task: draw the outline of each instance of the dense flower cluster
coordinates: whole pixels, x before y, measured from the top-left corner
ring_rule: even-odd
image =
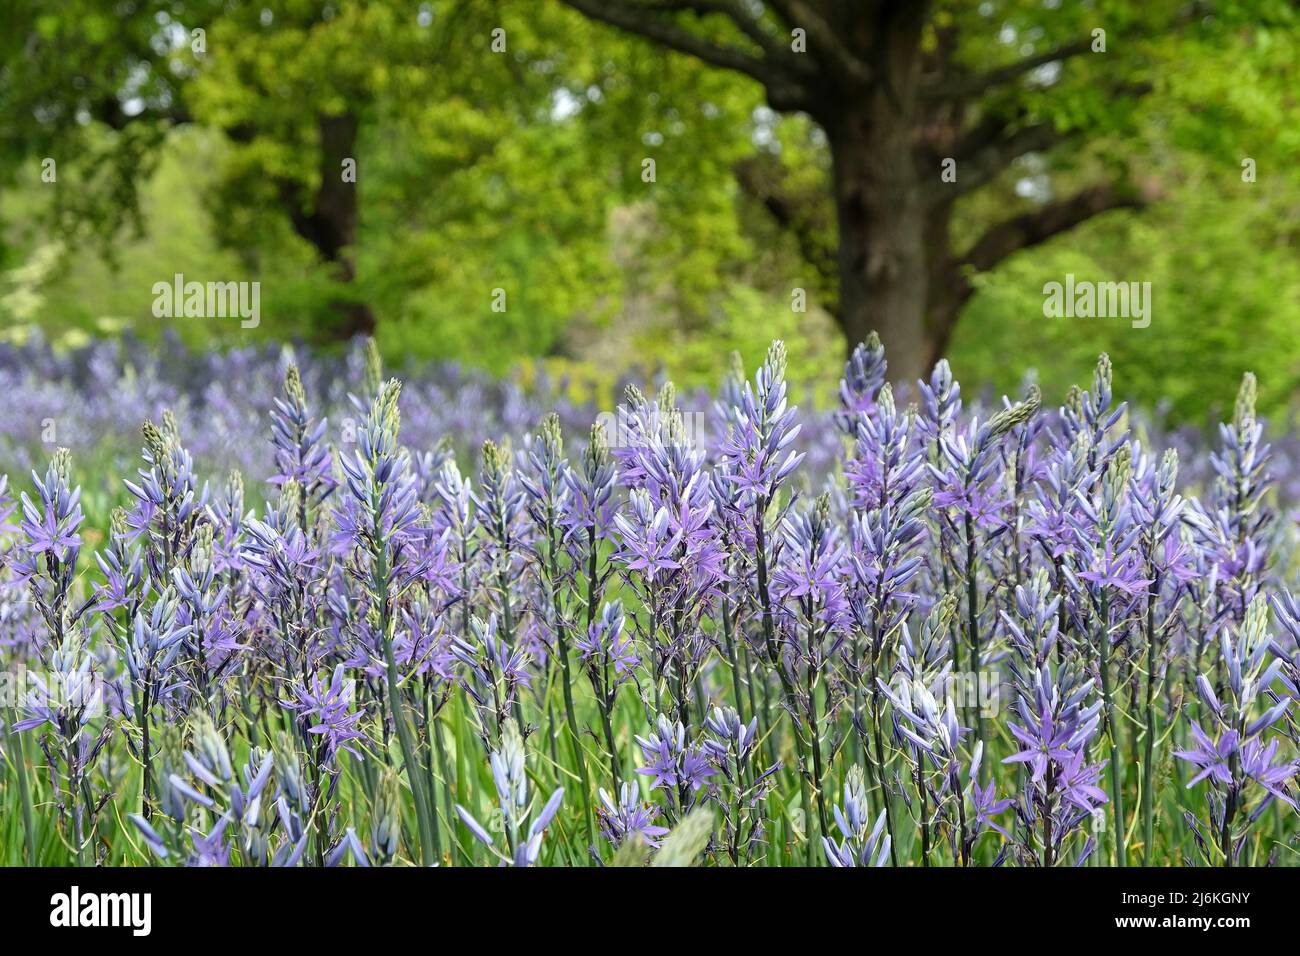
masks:
[[[95,528],[65,448],[0,481],[0,654],[12,692],[0,712],[9,763],[2,808],[22,816],[23,857],[36,862],[280,865],[596,865],[703,862],[731,865],[931,866],[1271,862],[1298,831],[1300,625],[1293,522],[1248,376],[1211,452],[1156,431],[1115,400],[1109,359],[1057,409],[1038,390],[986,406],[963,395],[946,361],[915,386],[887,384],[887,356],[874,336],[849,358],[835,409],[807,416],[793,405],[779,341],[751,377],[733,361],[706,414],[666,383],[652,397],[630,385],[609,427],[584,428],[582,409],[515,402],[456,429],[446,416],[477,413],[478,384],[463,380],[441,391],[384,378],[373,346],[351,357],[346,403],[326,376],[281,356],[260,450],[238,429],[245,468],[209,480],[195,463],[215,448],[192,414],[150,406],[156,392],[124,403],[145,415],[138,463]],[[203,386],[209,409],[235,402],[229,376]],[[261,382],[267,363],[247,355],[227,360]],[[96,382],[111,374],[94,354],[82,358]]]

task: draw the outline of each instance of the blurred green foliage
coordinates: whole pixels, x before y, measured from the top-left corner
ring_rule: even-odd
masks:
[[[793,376],[830,390],[844,349],[824,304],[834,297],[794,244],[737,185],[733,167],[759,150],[779,153],[796,190],[814,195],[828,173],[824,141],[805,117],[773,115],[754,83],[600,27],[550,1],[325,4],[296,0],[244,5],[134,1],[110,18],[94,0],[70,0],[55,14],[16,0],[0,54],[0,175],[0,337],[21,338],[34,330],[67,344],[128,329],[147,337],[170,327],[196,347],[224,347],[267,338],[323,341],[330,305],[341,297],[366,302],[379,319],[379,342],[391,361],[454,358],[503,372],[536,355],[599,386],[629,367],[666,370],[682,384],[714,383],[733,348],[753,364],[773,336],[789,341]],[[1144,213],[1110,213],[983,274],[951,344],[953,366],[965,386],[1014,390],[1032,372],[1055,400],[1107,349],[1128,375],[1120,390],[1179,419],[1204,421],[1248,367],[1259,375],[1263,407],[1274,413],[1291,408],[1300,382],[1300,128],[1294,123],[1300,43],[1294,30],[1242,26],[1212,46],[1174,37],[1153,46],[1146,72],[1156,90],[1120,116],[1096,88],[1043,89],[1037,109],[1061,125],[1092,124],[1108,131],[1046,172],[1022,163],[997,192],[962,201],[958,225],[968,237],[1085,171],[1118,163],[1164,198]],[[316,118],[346,110],[359,115],[355,279],[347,283],[294,231],[281,184],[312,190],[319,179]],[[262,284],[262,326],[246,331],[233,321],[153,318],[151,286],[180,272],[190,279],[258,279]],[[1044,318],[1043,285],[1071,274],[1095,281],[1151,281],[1152,325],[1134,330],[1125,319]],[[1059,12],[1037,3],[944,4],[965,31],[984,30],[990,55],[1040,34]],[[25,64],[15,48],[28,28],[49,39],[52,62]],[[1104,3],[1097,10],[1118,43],[1130,4]],[[206,53],[194,54],[181,24],[205,23]],[[44,156],[58,156],[58,184],[41,181]],[[1260,2],[1225,5],[1245,25]],[[808,312],[791,310],[794,288],[807,289]],[[507,52],[490,52],[495,27],[506,29]],[[1257,162],[1257,182],[1241,181],[1246,156]],[[496,289],[505,290],[506,312],[491,310]],[[642,179],[646,158],[655,160],[655,182]]]

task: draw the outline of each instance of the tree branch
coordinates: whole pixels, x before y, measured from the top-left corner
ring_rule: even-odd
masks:
[[[770,62],[777,63],[792,73],[801,73],[808,75],[815,73],[815,68],[809,58],[796,55],[788,44],[783,42],[762,24],[759,18],[746,11],[739,0],[649,0],[644,5],[655,12],[687,11],[701,16],[715,14],[727,18],[752,41],[764,51],[766,59]]]
[[[957,183],[944,183],[933,181],[926,191],[930,200],[953,200],[986,184],[1018,158],[1032,152],[1041,152],[1077,137],[1078,132],[1062,132],[1049,121],[1026,122],[1029,112],[1023,109],[1010,116],[989,115],[965,132],[952,147],[951,154],[957,161]],[[1148,81],[1115,84],[1102,90],[1111,100],[1123,97],[1141,97],[1150,93],[1154,87]]]
[[[1074,40],[1044,52],[983,73],[962,75],[929,83],[923,92],[929,98],[958,98],[969,97],[1012,81],[1041,66],[1075,57],[1091,50],[1092,38],[1088,37]],[[1125,33],[1129,39],[1140,39],[1175,30],[1211,12],[1211,6],[1204,0],[1193,0],[1187,7],[1167,22],[1159,25],[1144,25]]]
[[[1125,208],[1140,208],[1147,205],[1147,198],[1135,192],[1107,183],[1087,187],[1068,199],[1048,204],[1036,210],[1011,218],[988,229],[961,258],[958,265],[972,267],[979,272],[991,269],[1016,252],[1039,244],[1087,220],[1110,210]]]
[[[664,3],[653,6],[623,2],[619,0],[561,0],[566,4],[589,18],[650,39],[679,52],[693,56],[708,64],[742,73],[760,82],[767,88],[770,98],[774,98],[789,108],[805,99],[804,92],[798,82],[777,64],[734,47],[712,43],[659,15],[676,7],[685,8],[693,5]],[[709,3],[698,2],[692,6],[717,6]]]
[[[780,227],[792,235],[803,259],[813,268],[830,289],[836,288],[838,282],[837,257],[833,237],[833,229],[816,221],[815,212],[825,206],[816,200],[822,196],[802,196],[793,194],[783,185],[784,169],[774,170],[759,157],[755,156],[740,160],[734,167],[735,176],[743,192],[762,204]]]
[[[1090,37],[1072,42],[984,73],[963,75],[930,84],[924,90],[925,97],[938,99],[969,97],[1014,80],[1035,69],[1051,63],[1065,60],[1089,51],[1093,42]]]
[[[864,87],[871,81],[872,75],[869,65],[857,57],[841,40],[840,36],[823,17],[803,0],[768,0],[770,4],[791,28],[802,28],[810,41],[810,48],[826,54],[827,64],[842,82],[854,87]]]
[[[1050,121],[1027,124],[1005,135],[991,134],[991,126],[1005,129],[1004,123],[979,124],[959,143],[954,155],[957,161],[957,179],[955,183],[941,183],[936,181],[928,191],[935,197],[954,199],[981,187],[989,182],[1017,158],[1031,152],[1040,152],[1055,146],[1066,138]]]

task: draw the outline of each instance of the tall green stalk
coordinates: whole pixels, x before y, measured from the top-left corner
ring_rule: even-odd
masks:
[[[402,700],[392,644],[392,634],[386,622],[383,627],[383,641],[387,694],[391,715],[398,737],[409,782],[415,802],[417,822],[420,839],[420,852],[422,864],[431,867],[436,861],[433,836],[430,828],[428,808],[423,778],[412,732],[402,711]]]
[[[982,701],[978,700],[979,675],[982,662],[978,616],[978,589],[974,522],[969,512],[965,516],[966,558],[966,578],[968,613],[968,625],[971,650],[971,672],[976,690],[975,713],[976,719],[976,739],[982,743],[986,743]],[[982,761],[979,774],[982,782],[987,782],[989,771],[989,761]]]
[[[1114,832],[1115,866],[1126,867],[1126,852],[1124,826],[1123,792],[1121,778],[1120,756],[1122,752],[1120,728],[1116,716],[1111,685],[1110,670],[1109,593],[1103,588],[1101,597],[1099,635],[1100,661],[1103,707],[1106,717],[1107,732],[1110,739],[1108,777]]]
[[[5,721],[9,731],[9,746],[5,749],[15,770],[15,786],[19,789],[26,856],[26,865],[31,866],[39,865],[36,855],[35,834],[32,806],[32,797],[27,778],[27,757],[25,737],[19,732],[13,729],[17,718],[14,709],[11,705],[6,711]]]
[[[886,820],[887,829],[890,839],[891,864],[898,867],[897,841],[894,827],[892,805],[885,781],[885,757],[882,731],[881,727],[882,707],[879,679],[879,661],[882,648],[882,636],[878,622],[875,627],[876,633],[873,638],[871,671],[872,677],[871,699],[875,758],[874,763],[876,782],[880,789]]]
[[[805,834],[808,839],[808,864],[813,867],[817,862],[815,842],[811,837],[813,814],[811,786],[808,778],[811,761],[808,744],[799,728],[797,693],[783,665],[776,640],[770,593],[766,555],[766,538],[765,517],[768,505],[767,497],[760,497],[755,510],[755,547],[757,580],[763,636],[770,660],[781,682],[789,707],[794,736],[801,764],[800,777],[801,799],[806,818]]]
[[[453,812],[451,794],[451,785],[445,746],[443,742],[440,725],[436,721],[431,728],[435,749],[438,771],[442,779],[443,812],[446,819],[451,853],[450,856],[454,865],[456,849],[461,852],[462,859],[467,865],[472,862],[458,840],[455,830],[455,816]]]
[[[590,788],[585,758],[582,751],[573,696],[569,652],[565,627],[561,624],[556,628],[557,652],[561,662],[565,715],[581,789],[585,820],[589,839],[594,847],[596,841],[596,835],[592,810]]]
[[[1155,627],[1155,606],[1160,587],[1160,574],[1155,572],[1149,589],[1146,614],[1147,670],[1144,713],[1146,725],[1144,746],[1142,790],[1143,846],[1143,866],[1150,866],[1154,833],[1154,798],[1153,787],[1156,778],[1153,771],[1154,743],[1157,728],[1154,701],[1154,693],[1158,660]]]
[[[393,624],[390,607],[388,555],[385,544],[376,548],[373,580],[380,616],[379,624],[383,647],[387,696],[391,716],[396,730],[410,787],[415,801],[422,865],[429,866],[436,864],[435,844],[428,798],[413,733],[403,712],[402,697],[393,648]],[[373,533],[377,542],[383,539],[381,491],[377,488],[372,497]]]

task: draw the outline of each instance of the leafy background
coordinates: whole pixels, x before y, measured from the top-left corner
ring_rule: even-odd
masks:
[[[221,348],[272,338],[336,349],[330,308],[342,297],[367,302],[378,319],[380,345],[392,363],[452,358],[504,374],[538,359],[600,391],[625,369],[664,370],[682,385],[714,382],[730,349],[754,364],[774,336],[789,341],[793,377],[825,391],[838,377],[843,345],[824,305],[829,293],[788,236],[736,183],[735,164],[758,153],[779,155],[795,186],[817,196],[828,172],[825,145],[808,119],[767,109],[758,84],[595,24],[555,2],[176,3],[68,1],[57,10],[19,0],[9,8],[0,90],[0,337],[75,345],[97,336],[175,334],[195,348]],[[1034,374],[1054,401],[1106,350],[1124,372],[1119,391],[1176,422],[1210,423],[1247,368],[1260,376],[1262,407],[1278,421],[1292,414],[1300,381],[1300,163],[1296,106],[1297,34],[1276,17],[1286,3],[1221,4],[1234,26],[1203,42],[1181,34],[1155,39],[1131,71],[1154,92],[1122,108],[1089,82],[1042,91],[1035,108],[1064,128],[1088,128],[1087,143],[1045,173],[1027,160],[959,206],[959,232],[970,237],[1043,191],[1121,162],[1164,198],[1143,212],[1115,211],[1014,257],[980,279],[951,344],[953,366],[967,387],[1011,390]],[[345,286],[294,231],[276,191],[281,180],[310,188],[318,176],[314,116],[345,106],[362,117],[357,143],[359,202],[354,281]],[[941,3],[937,22],[960,19],[975,38],[966,58],[993,60],[1030,39],[1101,20],[1117,44],[1142,3]],[[262,283],[262,326],[252,333],[229,322],[154,319],[151,286],[181,271],[189,278],[256,279]],[[1120,319],[1045,319],[1042,286],[1071,272],[1086,279],[1152,282],[1152,326],[1137,331]],[[206,23],[206,54],[191,54],[183,24]],[[18,48],[33,31],[49,45],[41,60],[25,59]],[[41,158],[58,157],[58,185],[41,183]],[[808,289],[809,312],[791,311],[792,288]],[[508,311],[489,310],[494,288],[507,289]],[[496,26],[506,29],[507,53],[488,49]],[[656,159],[657,182],[641,181],[641,160]],[[1241,160],[1256,160],[1257,182],[1242,182]],[[86,105],[106,100],[133,122]]]

